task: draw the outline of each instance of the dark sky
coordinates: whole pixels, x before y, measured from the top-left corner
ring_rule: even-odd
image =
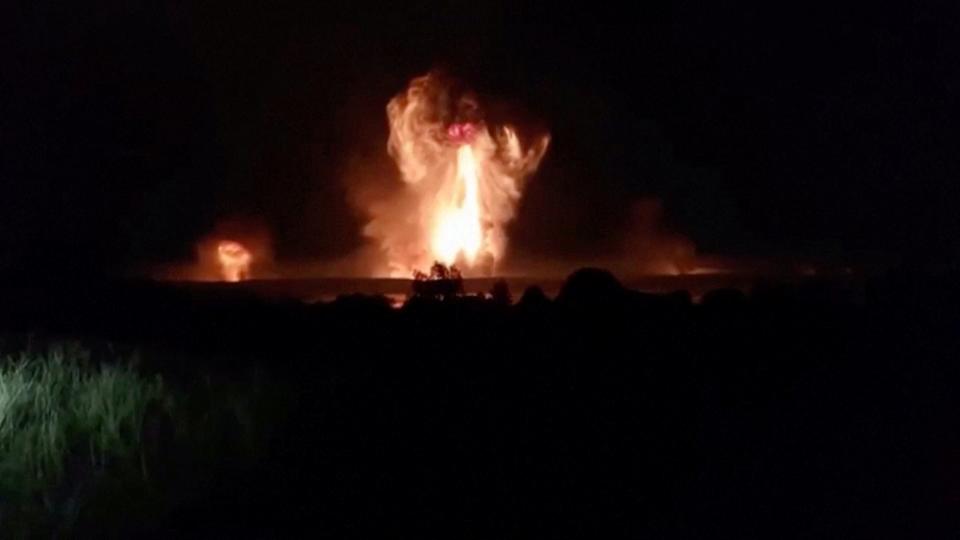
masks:
[[[939,260],[957,256],[957,93],[960,89],[957,10],[947,2],[919,7],[786,7],[769,1],[732,9],[724,3],[683,3],[631,12],[587,3],[564,9],[555,2],[530,7],[521,2],[408,3],[403,9],[356,2],[270,2],[256,8],[243,3],[125,2],[34,2],[8,17],[2,57],[0,243],[5,269],[69,257],[71,264],[101,268],[190,257],[194,241],[221,219],[245,215],[268,223],[280,257],[337,257],[358,247],[360,220],[348,203],[343,178],[351,160],[385,159],[385,102],[414,76],[443,66],[496,102],[516,105],[551,129],[554,141],[543,167],[529,187],[511,234],[516,249],[547,256],[583,255],[622,229],[633,199],[661,197],[670,227],[694,240],[701,251],[721,254],[863,256],[880,253]]]

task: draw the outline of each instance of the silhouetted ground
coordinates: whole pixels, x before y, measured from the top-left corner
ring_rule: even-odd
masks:
[[[382,295],[401,303],[410,292],[412,280],[396,278],[309,278],[285,279],[255,279],[238,283],[187,281],[174,281],[177,286],[197,291],[226,288],[243,289],[264,299],[281,300],[297,299],[306,302],[329,302],[344,294],[351,293],[360,293],[368,295]],[[722,272],[679,275],[651,275],[634,277],[623,283],[627,287],[640,290],[663,293],[678,290],[687,290],[697,299],[705,293],[716,288],[737,288],[743,290],[749,289],[759,279],[756,273]],[[562,278],[509,276],[502,278],[464,278],[464,288],[469,295],[489,292],[496,281],[504,279],[512,289],[519,293],[532,286],[537,286],[551,297],[556,296],[566,280]],[[795,282],[803,277],[798,274],[785,272],[776,278],[783,283]],[[835,277],[842,279],[851,279],[839,273]]]
[[[151,351],[149,368],[188,386],[198,373],[231,381],[254,369],[277,396],[277,410],[262,417],[273,433],[254,462],[219,469],[189,469],[189,456],[158,457],[168,475],[197,478],[192,493],[161,494],[172,502],[156,520],[134,523],[81,513],[80,530],[99,537],[277,538],[310,535],[346,538],[443,536],[461,538],[643,537],[820,538],[942,537],[960,529],[960,433],[958,429],[958,285],[951,276],[920,279],[893,275],[875,279],[758,285],[749,295],[734,289],[713,290],[694,305],[687,293],[646,294],[625,290],[609,273],[587,269],[571,275],[554,301],[535,289],[514,292],[516,304],[470,297],[443,302],[414,298],[397,311],[382,296],[347,296],[327,305],[265,300],[242,288],[187,289],[147,282],[95,282],[8,286],[0,313],[9,348],[26,332],[50,338],[73,337]]]

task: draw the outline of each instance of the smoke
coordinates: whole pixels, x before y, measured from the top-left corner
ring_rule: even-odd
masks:
[[[612,220],[605,234],[597,236],[589,249],[576,255],[564,255],[556,248],[549,252],[526,253],[520,250],[513,254],[499,273],[508,276],[563,279],[576,269],[583,267],[600,267],[608,269],[624,279],[648,276],[679,275],[696,273],[703,270],[704,257],[698,254],[694,242],[686,236],[673,230],[665,216],[665,209],[658,198],[645,198],[627,202],[628,209],[623,218]],[[710,259],[710,265],[721,265],[714,259]],[[570,211],[569,201],[563,211]],[[581,212],[596,211],[588,209]]]
[[[621,264],[627,273],[644,275],[653,274],[684,274],[694,271],[697,267],[696,247],[690,239],[669,229],[665,224],[663,206],[661,200],[654,198],[637,200],[631,205],[620,249]]]

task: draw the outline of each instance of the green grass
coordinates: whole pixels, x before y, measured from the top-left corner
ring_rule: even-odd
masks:
[[[110,363],[93,363],[88,351],[76,345],[55,345],[40,353],[25,352],[0,358],[0,519],[7,519],[0,527],[6,528],[12,518],[39,513],[76,515],[83,487],[110,467],[142,468],[140,433],[147,406],[154,401],[162,402],[168,397],[160,377],[147,378],[136,371],[136,358]],[[42,501],[42,510],[37,509],[38,501]]]
[[[204,368],[200,357],[192,374],[166,378],[146,374],[145,364],[160,369],[172,358],[154,351],[141,365],[139,355],[92,357],[90,350],[77,344],[54,344],[46,348],[27,346],[28,350],[0,356],[0,538],[70,537],[79,530],[96,536],[125,537],[123,531],[150,523],[162,523],[170,509],[205,501],[224,478],[244,473],[262,458],[278,419],[284,419],[292,397],[286,386],[258,369],[217,372]]]
[[[112,459],[128,457],[138,451],[140,429],[148,402],[163,399],[164,390],[161,378],[146,379],[134,370],[135,361],[118,364],[92,364],[88,351],[76,346],[54,346],[43,353],[30,355],[26,353],[0,359],[0,490],[7,494],[26,494],[62,480],[65,464],[70,457],[88,460],[91,466],[102,466]]]

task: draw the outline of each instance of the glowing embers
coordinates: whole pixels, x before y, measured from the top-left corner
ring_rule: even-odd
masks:
[[[217,256],[220,264],[222,277],[225,281],[232,282],[236,282],[249,279],[249,275],[250,265],[253,257],[248,249],[238,242],[227,240],[222,240],[217,245]]]

